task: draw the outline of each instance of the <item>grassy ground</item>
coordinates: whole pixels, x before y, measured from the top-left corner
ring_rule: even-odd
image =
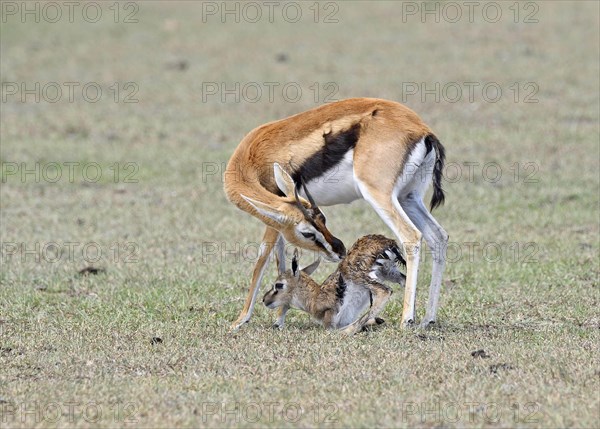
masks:
[[[302,19],[293,24],[294,11],[277,9],[270,24],[266,5],[257,24],[253,10],[240,11],[241,19],[208,14],[217,3],[183,3],[176,7],[158,2],[120,3],[117,22],[108,2],[101,5],[103,16],[96,24],[84,20],[78,8],[70,24],[66,5],[60,22],[21,23],[21,16],[4,9],[1,37],[2,108],[0,157],[2,162],[0,308],[0,426],[9,427],[323,426],[328,427],[597,427],[600,417],[598,217],[599,56],[598,3],[531,2],[518,4],[517,24],[513,3],[500,3],[502,16],[497,23],[477,8],[470,23],[465,5],[461,21],[453,23],[454,11],[446,9],[439,24],[402,10],[411,2],[321,3],[316,24],[312,3],[301,3]],[[333,99],[372,95],[404,102],[421,114],[447,147],[447,204],[434,214],[452,237],[437,329],[400,331],[401,291],[397,292],[383,314],[388,323],[381,329],[348,339],[322,330],[301,313],[291,312],[285,331],[270,330],[274,314],[258,306],[251,323],[233,335],[227,329],[242,307],[262,226],[226,201],[219,172],[244,133],[259,124],[319,105],[333,92]],[[349,245],[363,233],[391,233],[364,202],[325,209],[332,231]],[[419,275],[418,318],[422,317],[431,265],[427,253]],[[239,101],[220,90],[221,82],[234,89],[240,83]],[[85,83],[99,84],[103,95],[93,104],[95,85],[82,95]],[[279,91],[285,85],[303,90],[299,99]],[[334,267],[325,263],[315,275],[322,280]],[[265,82],[280,83],[270,101]],[[105,270],[96,274],[79,275],[88,265]],[[39,101],[21,89],[34,89],[40,82]],[[66,82],[77,82],[71,103]],[[56,86],[64,91],[55,104]],[[477,84],[470,100],[469,83]]]

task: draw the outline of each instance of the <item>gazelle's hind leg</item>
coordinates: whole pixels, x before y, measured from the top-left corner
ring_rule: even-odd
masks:
[[[259,257],[255,266],[249,291],[243,308],[237,320],[231,325],[231,329],[234,330],[239,329],[244,323],[248,322],[252,314],[257,295],[259,291],[262,278],[265,270],[268,264],[269,258],[274,247],[280,236],[279,232],[271,227],[267,227],[263,237],[260,249]]]
[[[419,228],[432,254],[433,260],[431,281],[430,285],[428,302],[425,317],[420,325],[426,327],[435,323],[441,286],[442,276],[444,271],[448,239],[448,235],[445,231],[432,216],[423,203],[421,195],[414,193],[410,193],[400,200],[400,204],[416,226]]]
[[[416,290],[420,253],[421,233],[412,222],[408,216],[397,201],[392,186],[389,190],[382,189],[378,189],[363,182],[361,182],[359,186],[364,199],[373,207],[382,219],[395,234],[404,247],[407,268],[402,318],[402,323],[405,327],[414,324],[415,318],[415,312]]]
[[[372,303],[369,311],[354,322],[343,329],[342,332],[350,335],[362,331],[366,325],[378,324],[377,319],[382,320],[377,317],[384,308],[392,293],[392,289],[381,283],[374,281],[370,281],[367,285],[371,293]]]
[[[415,320],[415,310],[416,292],[422,233],[408,215],[398,201],[398,196],[403,194],[404,190],[412,185],[420,166],[435,161],[434,151],[428,151],[424,137],[413,144],[390,144],[387,152],[376,153],[368,150],[370,142],[366,142],[363,146],[355,148],[355,157],[354,164],[356,181],[364,199],[374,208],[382,219],[395,234],[404,247],[406,262],[406,279],[403,308],[402,321],[403,326],[412,325]],[[428,185],[427,180],[422,183],[424,187]]]

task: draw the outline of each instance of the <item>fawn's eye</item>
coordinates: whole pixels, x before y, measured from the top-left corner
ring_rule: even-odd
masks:
[[[283,289],[284,285],[283,283],[276,283],[275,285],[275,289],[278,290],[279,290]]]
[[[310,239],[314,241],[316,237],[314,233],[307,233],[303,232],[301,233],[305,238]]]

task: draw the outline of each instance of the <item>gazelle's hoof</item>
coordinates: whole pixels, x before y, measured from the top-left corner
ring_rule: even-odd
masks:
[[[434,320],[428,319],[424,319],[421,323],[419,327],[423,329],[427,329],[432,328],[436,325],[436,321]]]
[[[249,322],[249,320],[238,320],[236,321],[230,325],[230,332],[234,332],[238,330],[245,324]]]
[[[272,328],[275,329],[281,330],[285,327],[284,326],[283,324],[280,325],[279,323],[275,322],[274,324],[273,322]]]
[[[408,320],[403,320],[401,324],[402,329],[409,329],[413,327],[414,327],[414,319],[406,319]]]

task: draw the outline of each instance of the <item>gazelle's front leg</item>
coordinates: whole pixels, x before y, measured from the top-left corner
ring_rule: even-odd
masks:
[[[259,290],[261,281],[269,260],[273,248],[280,238],[280,233],[276,230],[268,226],[263,237],[257,262],[255,266],[249,291],[243,308],[238,318],[231,326],[231,330],[236,330],[250,319]],[[282,263],[280,259],[279,264]]]
[[[280,234],[275,246],[274,251],[277,261],[278,273],[281,274],[286,271],[285,252],[285,241],[282,235]],[[277,309],[277,317],[276,322],[273,324],[273,328],[283,329],[287,312],[289,310],[289,306],[282,306]]]

